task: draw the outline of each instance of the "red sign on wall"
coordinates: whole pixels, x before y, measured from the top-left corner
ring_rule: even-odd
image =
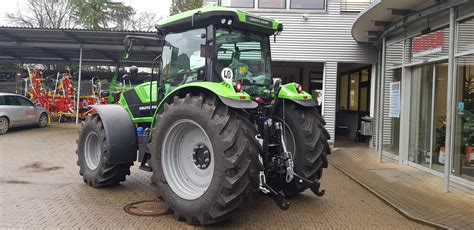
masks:
[[[411,52],[412,50],[412,57],[415,57],[414,58],[423,56],[440,52],[442,51],[443,39],[443,31],[436,31],[438,32],[434,32],[427,35],[423,35],[419,37],[413,38]]]

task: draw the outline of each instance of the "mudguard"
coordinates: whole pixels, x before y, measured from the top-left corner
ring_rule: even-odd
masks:
[[[93,107],[99,115],[103,124],[106,137],[106,142],[108,147],[107,156],[107,163],[126,163],[135,161],[137,157],[137,141],[135,127],[127,111],[121,105],[97,105]]]
[[[258,106],[257,103],[251,100],[250,95],[245,92],[236,92],[233,87],[231,81],[225,81],[221,82],[194,82],[185,84],[180,86],[176,88],[165,97],[162,101],[158,107],[158,111],[169,98],[173,98],[173,97],[181,92],[187,92],[191,90],[206,90],[212,92],[220,98],[222,102],[230,107],[237,108],[242,108],[246,109],[255,108]]]
[[[290,100],[302,106],[307,107],[312,107],[317,106],[317,103],[309,93],[302,91],[300,94],[296,89],[296,83],[287,83],[289,84],[282,85],[278,95],[279,98],[284,99]]]

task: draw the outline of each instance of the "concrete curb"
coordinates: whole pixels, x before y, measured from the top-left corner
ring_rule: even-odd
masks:
[[[396,210],[404,216],[409,219],[416,222],[433,227],[437,229],[453,229],[449,227],[438,223],[437,223],[418,217],[409,211],[409,210],[402,208],[395,203],[385,198],[385,196],[381,193],[373,189],[369,186],[363,182],[363,181],[352,175],[346,170],[341,166],[334,162],[329,159],[329,163],[341,172],[369,191],[383,201],[394,208]]]

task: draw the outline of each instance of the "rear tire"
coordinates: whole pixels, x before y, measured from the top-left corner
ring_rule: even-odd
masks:
[[[78,156],[77,166],[80,166],[80,175],[82,176],[85,183],[92,187],[101,187],[114,186],[125,180],[127,175],[130,175],[130,166],[134,163],[111,164],[107,163],[107,158],[106,153],[108,150],[107,142],[106,140],[107,136],[104,129],[99,115],[95,115],[91,116],[88,116],[85,121],[79,132],[78,147],[76,152]]]
[[[7,133],[9,128],[9,122],[8,118],[4,117],[0,117],[0,135],[3,135]]]
[[[173,102],[165,105],[163,110],[157,117],[157,125],[153,136],[151,160],[153,171],[152,181],[158,186],[158,197],[164,201],[168,208],[178,220],[185,220],[188,224],[206,225],[220,221],[226,218],[245,201],[249,199],[258,186],[258,156],[260,145],[255,139],[256,131],[246,119],[240,116],[238,112],[221,103],[214,95],[194,95],[188,94],[183,98],[175,97]],[[193,163],[194,156],[201,153],[193,146],[210,144],[205,148],[211,152],[209,161],[195,158],[199,161],[211,163],[201,169],[201,163]],[[194,139],[185,135],[186,131],[174,135],[179,126],[184,130],[202,132],[209,139],[203,138]],[[205,176],[197,177],[192,173],[200,174],[207,171],[208,167],[213,169],[211,178]],[[175,153],[175,156],[163,155],[169,152]],[[184,160],[173,162],[175,158]],[[174,145],[172,150],[171,152],[169,146]],[[181,171],[185,173],[172,173]],[[180,125],[186,124],[186,128]],[[177,162],[181,162],[181,167]]]
[[[294,145],[297,150],[288,149],[293,155],[294,167],[294,171],[301,176],[310,180],[320,179],[322,176],[323,168],[328,168],[328,161],[327,157],[330,153],[330,148],[328,142],[330,136],[326,129],[324,128],[325,122],[314,107],[304,107],[288,101],[285,101],[285,109],[281,105],[277,111],[277,120],[283,121],[283,110],[285,110],[285,120],[284,124],[286,129],[290,128],[290,132],[286,131],[285,135],[294,135]],[[286,195],[295,195],[300,193],[308,188],[296,183],[294,180],[285,186],[282,186]],[[285,142],[289,142],[287,137]]]

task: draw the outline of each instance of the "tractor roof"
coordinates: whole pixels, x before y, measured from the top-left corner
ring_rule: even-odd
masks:
[[[176,32],[187,30],[194,28],[204,27],[211,24],[221,25],[223,20],[221,19],[227,19],[223,26],[243,29],[246,30],[250,30],[257,33],[262,33],[267,35],[271,35],[283,30],[283,25],[276,20],[265,18],[235,9],[215,6],[208,6],[201,8],[188,11],[168,17],[158,23],[157,27],[165,33]],[[229,20],[233,20],[230,26],[226,24]]]

